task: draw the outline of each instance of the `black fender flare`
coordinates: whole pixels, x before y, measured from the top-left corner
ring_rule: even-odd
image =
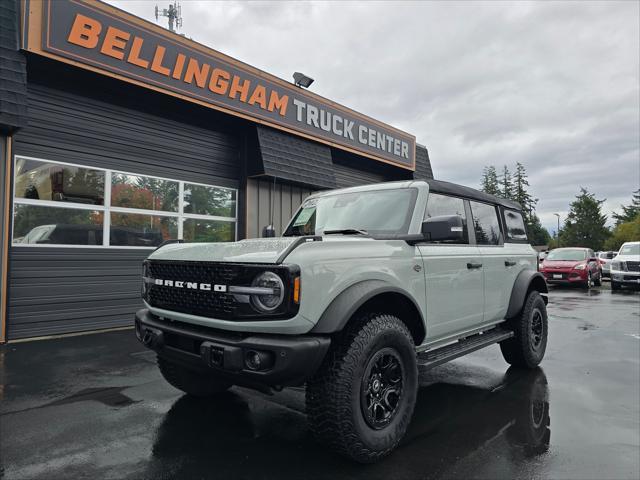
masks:
[[[321,333],[325,334],[341,331],[356,312],[361,307],[368,301],[381,294],[392,293],[402,295],[406,300],[410,302],[418,313],[422,329],[425,328],[421,311],[415,300],[408,295],[403,289],[394,286],[382,280],[364,280],[348,287],[335,297],[327,307],[310,333]]]
[[[545,303],[547,303],[546,293],[548,295],[548,290],[545,278],[540,272],[533,270],[523,270],[517,276],[512,290],[508,308],[506,318],[513,318],[521,311],[529,291],[532,284],[534,284],[535,288],[539,293],[544,294]]]

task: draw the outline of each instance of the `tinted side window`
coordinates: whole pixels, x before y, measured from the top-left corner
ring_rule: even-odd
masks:
[[[500,228],[497,213],[495,206],[478,202],[470,201],[470,203],[473,219],[473,225],[476,237],[477,244],[482,245],[500,245]]]
[[[516,211],[509,210],[505,210],[504,213],[507,232],[507,240],[526,241],[527,239],[526,231],[524,221],[521,213]]]
[[[430,193],[428,199],[424,217],[425,220],[433,217],[449,215],[457,215],[463,218],[464,238],[465,239],[458,243],[468,243],[467,223],[464,205],[464,201],[460,198],[453,197],[434,193]]]

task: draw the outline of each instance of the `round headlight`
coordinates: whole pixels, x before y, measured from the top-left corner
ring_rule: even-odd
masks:
[[[284,298],[284,285],[280,277],[276,274],[272,272],[263,272],[253,280],[252,285],[254,287],[268,288],[273,290],[273,294],[255,294],[251,295],[251,304],[258,310],[264,312],[270,312],[278,308],[281,304]]]

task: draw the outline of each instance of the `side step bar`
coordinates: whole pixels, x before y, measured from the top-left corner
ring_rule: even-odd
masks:
[[[455,343],[434,350],[423,352],[417,355],[418,365],[422,370],[432,368],[485,347],[513,337],[514,332],[498,327],[460,340]]]

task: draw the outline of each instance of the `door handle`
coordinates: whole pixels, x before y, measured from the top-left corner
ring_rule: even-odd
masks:
[[[467,268],[470,269],[478,269],[482,267],[482,263],[467,263]]]
[[[506,261],[504,262],[505,266],[505,267],[509,267],[517,265],[515,261]]]

